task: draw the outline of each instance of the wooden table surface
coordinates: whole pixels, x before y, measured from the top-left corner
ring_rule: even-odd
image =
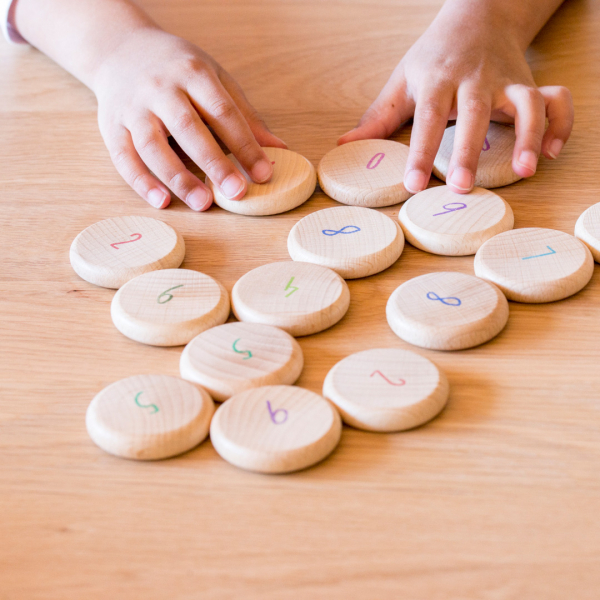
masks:
[[[301,208],[279,216],[252,218],[229,214],[217,208],[198,215],[177,201],[160,213],[138,199],[114,171],[96,126],[96,103],[93,94],[36,50],[0,44],[0,91],[0,280],[0,599],[296,599],[401,598],[405,600],[596,600],[600,591],[600,272],[582,292],[565,301],[542,305],[510,304],[509,325],[495,340],[477,349],[448,353],[418,350],[438,363],[450,377],[451,397],[447,409],[430,425],[402,434],[373,434],[345,428],[340,446],[327,461],[302,473],[266,477],[238,470],[220,459],[208,441],[182,457],[155,463],[124,461],[101,452],[87,436],[83,415],[97,391],[117,379],[140,373],[177,374],[181,348],[160,349],[136,344],[115,331],[108,311],[113,292],[81,281],[69,267],[68,246],[79,231],[105,217],[134,214],[161,218],[182,232],[188,249],[184,266],[216,277],[230,290],[240,275],[267,262],[287,259],[286,238],[291,226],[307,213],[336,204],[319,192]],[[343,132],[355,124],[399,59],[433,18],[443,1],[289,0],[146,0],[142,3],[166,29],[198,43],[234,74],[277,135],[316,165]],[[577,122],[571,140],[557,163],[542,159],[537,176],[500,191],[514,209],[517,227],[541,226],[571,232],[582,210],[599,201],[600,1],[567,0],[528,52],[538,84],[564,84],[574,92]],[[352,299],[348,315],[332,329],[300,340],[307,363],[298,385],[319,392],[329,367],[350,353],[374,347],[410,348],[389,330],[384,305],[394,289],[409,278],[439,269],[473,273],[473,257],[438,257],[407,247],[398,264],[378,275],[349,283]],[[382,211],[396,218],[398,205]],[[395,138],[408,143],[406,130]]]

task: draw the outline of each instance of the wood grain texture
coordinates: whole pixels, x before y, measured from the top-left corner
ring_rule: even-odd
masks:
[[[225,323],[230,313],[230,304],[228,292],[220,283],[208,275],[188,269],[167,269],[144,274],[131,280],[118,290],[111,303],[111,317],[116,328],[123,334],[135,341],[156,346],[176,346],[186,344],[198,334],[212,327]]]
[[[497,287],[476,277],[454,272],[436,272],[414,278],[400,285],[389,298],[386,308],[387,320],[393,331],[404,340],[421,347],[439,350],[458,350],[473,347],[491,340],[504,328],[508,320],[509,312],[507,300]]]
[[[246,215],[259,216],[279,214],[298,207],[310,198],[316,187],[317,179],[315,168],[306,158],[294,152],[283,149],[265,147],[264,151],[273,164],[273,176],[269,182],[261,184],[254,183],[247,175],[237,159],[229,153],[228,157],[246,178],[248,182],[248,191],[242,200],[231,200],[225,197],[211,181],[207,179],[209,186],[213,191],[215,203],[229,212]]]
[[[595,261],[600,263],[600,203],[597,203],[584,211],[578,219],[575,225],[575,236],[584,243],[590,250]]]
[[[486,188],[494,188],[509,185],[521,179],[512,169],[512,160],[516,137],[514,126],[497,123],[491,123],[487,133],[486,140],[480,154],[478,167],[475,179],[475,186]],[[434,161],[433,174],[445,182],[452,154],[456,127],[451,126],[446,129],[438,152]]]
[[[335,405],[345,423],[360,429],[383,432],[403,431],[424,424],[436,416],[446,405],[449,394],[449,384],[446,376],[432,361],[416,353],[396,348],[368,350],[352,354],[336,364],[325,377],[323,395]]]
[[[409,150],[407,146],[390,140],[360,140],[339,146],[329,151],[319,162],[318,171],[319,184],[324,192],[332,198],[344,204],[375,208],[393,205],[403,202],[412,195],[404,188],[403,179]]]
[[[162,375],[139,375],[118,381],[105,388],[94,397],[86,412],[86,424],[89,435],[98,446],[107,452],[121,457],[142,460],[153,460],[171,457],[194,448],[207,437],[214,410],[214,402],[205,390],[179,378]]]
[[[323,398],[315,393],[298,387],[278,385],[261,387],[236,394],[219,407],[212,421],[210,431],[212,443],[218,453],[230,463],[241,468],[262,473],[287,473],[307,468],[321,461],[331,453],[339,442],[341,434],[341,419],[336,410]]]
[[[590,282],[594,268],[593,258],[587,246],[573,236],[560,231],[541,228],[525,228],[506,232],[491,239],[482,246],[475,256],[474,267],[476,275],[497,285],[504,293],[509,300],[537,303],[561,300],[578,292]]]
[[[180,366],[181,377],[203,386],[216,401],[224,401],[233,395],[249,389],[271,385],[286,385],[295,383],[301,373],[304,362],[301,347],[293,337],[280,329],[267,325],[255,323],[232,322],[208,330],[194,338],[186,347],[181,355]]]
[[[350,301],[350,293],[346,282],[332,270],[322,266],[302,262],[284,261],[265,265],[252,270],[237,281],[232,290],[232,306],[234,314],[239,320],[276,326],[295,336],[310,335],[327,329],[340,321],[347,312]]]
[[[2,294],[0,300],[0,594],[11,600],[163,600],[170,597],[185,600],[330,600],[406,598],[412,600],[597,600],[600,583],[600,478],[600,271],[581,292],[556,304],[510,304],[510,321],[500,335],[480,347],[451,353],[416,349],[446,372],[452,390],[445,410],[425,427],[390,436],[345,428],[337,451],[314,468],[280,477],[262,476],[231,467],[219,457],[209,441],[174,459],[151,463],[116,459],[97,449],[85,431],[85,411],[94,394],[112,382],[143,372],[178,376],[181,349],[144,346],[116,333],[109,312],[113,292],[82,281],[69,266],[69,244],[82,229],[107,217],[137,215],[162,219],[182,234],[187,248],[183,267],[200,271],[222,282],[229,292],[243,274],[265,263],[288,260],[286,236],[300,217],[338,204],[319,191],[301,207],[281,215],[253,219],[214,208],[197,215],[176,199],[166,211],[156,211],[139,199],[115,171],[98,130],[95,95],[34,49],[13,47],[0,41],[0,241]],[[138,0],[167,31],[187,37],[210,53],[234,76],[274,132],[315,165],[358,120],[383,87],[399,60],[434,18],[443,0],[336,1]],[[577,218],[599,199],[600,4],[595,0],[566,1],[527,54],[538,85],[566,84],[574,95],[576,120],[572,138],[556,161],[541,159],[536,175],[499,191],[514,210],[516,227],[543,227],[573,233]],[[390,294],[404,281],[436,270],[473,274],[473,258],[436,256],[407,245],[400,260],[379,275],[347,282],[353,299],[345,319],[325,332],[298,339],[306,361],[297,385],[320,394],[327,372],[348,354],[379,347],[416,350],[390,331],[384,309]],[[410,125],[393,138],[408,145]],[[396,220],[399,206],[379,210]]]
[[[422,250],[436,254],[452,256],[473,255],[485,241],[502,232],[512,229],[514,222],[513,211],[506,201],[496,194],[483,188],[475,188],[470,194],[456,194],[448,186],[437,186],[424,191],[414,196],[405,203],[399,213],[399,220],[407,240],[414,246]]]
[[[289,233],[287,244],[289,254],[293,260],[313,263],[325,266],[335,271],[345,279],[361,278],[383,271],[398,260],[404,247],[404,236],[399,226],[387,216],[374,210],[361,207],[335,207],[314,212],[297,222]]]
[[[70,259],[72,267],[79,276],[89,282],[102,287],[119,288],[130,279],[150,271],[179,267],[185,256],[185,244],[180,234],[167,224],[159,220],[141,216],[129,216],[106,219],[89,226],[74,239],[70,249]]]

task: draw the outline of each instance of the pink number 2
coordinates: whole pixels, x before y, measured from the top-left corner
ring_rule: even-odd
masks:
[[[119,245],[133,242],[140,240],[142,236],[143,235],[139,233],[135,233],[130,235],[133,239],[121,242],[114,243],[110,244],[112,248],[119,249],[121,248],[118,248]],[[136,236],[138,237],[133,237]]]
[[[370,170],[375,169],[382,161],[385,156],[385,154],[380,152],[374,155],[367,164],[366,168]]]

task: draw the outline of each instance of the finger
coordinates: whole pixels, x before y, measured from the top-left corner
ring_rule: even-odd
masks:
[[[434,160],[441,142],[453,101],[453,89],[448,87],[424,90],[416,105],[410,144],[410,150],[404,177],[404,185],[408,191],[414,194],[426,189],[429,180]]]
[[[571,93],[567,88],[560,86],[546,86],[538,88],[544,99],[549,124],[542,141],[542,152],[547,158],[556,159],[570,136],[573,127],[574,119],[574,112],[573,101]]]
[[[254,108],[247,99],[242,89],[232,76],[223,70],[219,75],[220,80],[240,110],[260,146],[277,147],[287,149],[285,142],[271,132],[266,124]]]
[[[338,145],[362,139],[384,139],[390,136],[404,123],[412,117],[415,106],[413,101],[408,97],[406,81],[403,74],[397,70],[386,84],[377,98],[367,110],[356,127],[339,138]]]
[[[200,211],[208,209],[212,203],[212,194],[209,188],[186,168],[181,160],[169,145],[165,131],[159,124],[149,119],[145,119],[131,128],[131,136],[136,150],[143,161],[154,173],[164,183],[182,200],[193,210]]]
[[[535,88],[519,84],[506,87],[505,94],[515,107],[515,125],[516,141],[513,156],[512,166],[515,173],[522,177],[530,177],[536,172],[538,159],[541,149],[545,125],[545,107],[544,100],[540,92]]]
[[[135,149],[130,132],[121,126],[118,131],[111,135],[103,135],[113,163],[121,176],[136,192],[152,206],[156,208],[164,208],[169,205],[171,198],[168,189],[152,174]]]
[[[218,136],[237,159],[242,167],[255,183],[262,183],[268,181],[273,173],[273,167],[271,163],[257,141],[247,122],[234,101],[218,79],[206,76],[192,78],[188,84],[188,92],[192,103],[196,110],[212,128]],[[218,157],[217,164],[220,168],[224,167]],[[213,154],[212,159],[217,159]]]
[[[465,86],[460,86],[457,95],[457,118],[452,156],[450,161],[446,182],[456,193],[468,193],[473,189],[478,162],[489,126],[492,100],[490,95],[483,94],[478,90],[469,89]]]
[[[247,191],[247,181],[243,174],[238,170],[232,161],[228,159],[186,96],[182,94],[172,98],[159,107],[157,114],[184,152],[205,172],[207,176],[220,190],[226,198],[233,200],[240,200]]]

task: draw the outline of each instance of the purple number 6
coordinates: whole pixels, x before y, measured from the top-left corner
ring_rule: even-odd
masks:
[[[370,160],[367,164],[366,168],[371,170],[376,168],[381,162],[385,156],[385,154],[383,153],[376,153]]]
[[[269,413],[270,418],[273,423],[277,425],[282,424],[286,422],[288,418],[288,411],[285,409],[279,409],[273,410],[270,401],[266,401],[267,406]],[[283,414],[283,420],[278,420],[278,414]]]

